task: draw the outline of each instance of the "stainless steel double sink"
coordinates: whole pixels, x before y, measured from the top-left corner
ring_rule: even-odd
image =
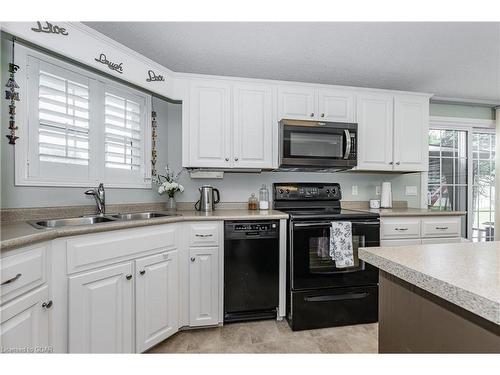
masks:
[[[95,224],[120,221],[143,220],[172,216],[176,216],[176,213],[164,212],[139,212],[137,213],[131,213],[115,214],[99,216],[86,216],[67,218],[40,220],[29,221],[29,223],[36,228],[40,229],[51,228],[57,228],[69,226],[74,226],[91,225]]]

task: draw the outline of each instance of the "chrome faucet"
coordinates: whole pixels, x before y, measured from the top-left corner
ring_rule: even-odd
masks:
[[[96,188],[85,191],[85,195],[93,195],[95,199],[98,213],[100,215],[104,215],[105,213],[105,191],[103,183],[100,183],[98,187]]]

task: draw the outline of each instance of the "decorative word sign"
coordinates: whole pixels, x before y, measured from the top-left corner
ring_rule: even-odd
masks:
[[[46,21],[44,27],[40,21],[37,21],[37,28],[31,28],[32,31],[37,32],[52,34],[57,34],[65,36],[69,35],[65,28],[60,27],[56,25],[54,25]]]
[[[123,73],[123,69],[122,64],[124,63],[114,63],[108,60],[105,54],[101,53],[99,57],[100,58],[95,58],[95,61],[99,62],[108,66],[110,69],[115,71],[121,74]]]
[[[20,87],[15,80],[15,73],[19,70],[19,66],[13,63],[9,63],[9,78],[6,84],[7,89],[6,92],[6,99],[10,101],[9,106],[9,134],[5,136],[9,139],[9,144],[14,145],[19,137],[16,134],[17,127],[15,122],[16,106],[15,102],[20,100],[19,92],[14,91]]]
[[[148,70],[148,77],[146,80],[146,82],[161,81],[165,81],[164,77],[161,75],[156,75],[153,70]]]
[[[152,154],[151,156],[152,172],[151,172],[153,177],[157,175],[156,165],[157,159],[157,151],[156,147],[157,133],[157,121],[156,119],[157,115],[155,111],[152,111]]]

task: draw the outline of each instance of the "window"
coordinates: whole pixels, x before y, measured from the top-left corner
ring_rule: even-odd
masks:
[[[476,126],[472,120],[451,124],[443,124],[439,122],[432,124],[429,133],[429,158],[428,189],[427,201],[429,209],[468,211],[462,222],[462,233],[474,241],[494,241],[495,191],[495,132],[487,128],[487,123],[483,129]]]
[[[472,241],[494,241],[495,197],[495,133],[476,132],[472,135],[473,175],[473,194],[472,217]]]
[[[16,185],[51,186],[76,186],[87,187],[102,182],[111,187],[149,188],[151,184],[150,165],[150,128],[151,98],[144,93],[101,76],[21,46],[16,46],[16,55],[26,67],[18,72],[25,72],[27,91],[25,95],[26,99],[18,108],[18,112],[25,112],[27,120],[26,137],[21,137],[20,148],[23,155],[19,156],[16,149],[16,158],[20,167],[16,175]]]
[[[428,204],[429,208],[437,210],[452,210],[467,211],[468,199],[468,181],[467,177],[468,169],[468,161],[467,132],[459,130],[437,129],[429,129],[429,161],[428,184]],[[467,234],[467,221],[463,219],[462,228],[462,232]]]

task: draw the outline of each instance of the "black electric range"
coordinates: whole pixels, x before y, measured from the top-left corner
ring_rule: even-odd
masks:
[[[377,322],[378,318],[378,270],[358,258],[357,251],[359,247],[379,246],[380,228],[379,215],[368,212],[342,209],[340,201],[342,197],[340,185],[336,183],[275,183],[273,187],[274,208],[290,214],[288,225],[287,278],[287,318],[292,330],[310,329],[353,324]],[[328,253],[331,233],[330,229],[334,221],[351,222],[354,266],[348,267],[338,267],[335,261]]]

